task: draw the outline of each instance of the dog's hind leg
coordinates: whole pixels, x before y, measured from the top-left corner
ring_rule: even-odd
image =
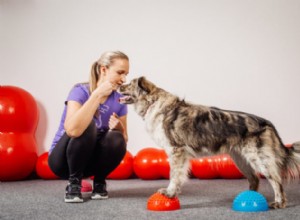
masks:
[[[287,203],[287,201],[286,196],[284,192],[282,183],[272,179],[272,177],[268,178],[267,178],[273,188],[275,195],[275,201],[270,203],[269,204],[270,207],[275,209],[280,208],[285,208]]]
[[[281,171],[278,159],[278,155],[275,155],[274,148],[267,144],[263,144],[258,148],[254,142],[250,143],[242,147],[242,154],[246,159],[249,164],[252,168],[257,173],[264,175],[271,185],[273,189],[275,196],[275,201],[268,205],[272,208],[285,208],[287,202],[286,197],[284,193],[282,184]]]
[[[231,151],[229,154],[235,163],[238,168],[247,179],[249,183],[249,189],[252,190],[257,191],[259,186],[259,179],[255,171],[250,165],[247,161],[239,152],[235,151]]]
[[[169,157],[170,169],[170,181],[168,187],[166,188],[159,189],[159,192],[164,195],[170,198],[172,198],[176,196],[180,193],[182,185],[186,180],[188,176],[189,164],[189,160],[190,158],[183,147],[174,147],[176,148],[172,148],[170,152],[167,152]]]
[[[273,189],[274,193],[274,198],[275,196],[274,202],[270,203],[269,204],[270,207],[275,209],[280,208],[285,208],[287,203],[286,195],[285,194],[283,188],[281,174],[280,176],[281,171],[278,165],[276,164],[275,159],[275,155],[271,157],[264,155],[260,155],[261,161],[262,161],[260,169],[261,173],[264,175],[271,185]]]

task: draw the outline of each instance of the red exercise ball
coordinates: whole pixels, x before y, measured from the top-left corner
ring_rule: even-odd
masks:
[[[113,170],[107,177],[109,179],[127,179],[131,177],[133,173],[133,158],[132,154],[128,151],[127,151],[122,161],[121,162],[118,166],[118,167]]]
[[[34,171],[37,158],[37,150],[35,136],[35,132],[38,121],[38,110],[36,102],[30,93],[20,88],[12,86],[0,86],[0,147],[0,181],[10,181],[21,180],[29,176]]]
[[[49,179],[47,180],[56,179],[60,178],[58,177],[53,173],[48,164],[48,152],[46,152],[39,156],[36,165],[36,172],[39,177],[43,179]]]
[[[135,174],[141,179],[147,180],[151,180],[158,179],[161,177],[159,171],[159,159],[158,161],[160,150],[155,148],[146,148],[141,150],[137,153],[137,154],[134,159],[133,166]]]
[[[165,150],[160,149],[162,150],[159,150],[158,154],[159,170],[160,177],[167,179],[171,178],[170,177],[170,166],[168,157],[165,151]]]
[[[218,166],[218,170],[219,176],[225,179],[238,179],[243,178],[243,174],[240,171],[236,166],[231,157],[227,154],[221,154],[223,155],[218,155],[219,159]]]
[[[193,176],[200,179],[211,179],[218,178],[218,173],[216,169],[215,157],[204,157],[202,158],[192,159],[191,162],[191,171]]]

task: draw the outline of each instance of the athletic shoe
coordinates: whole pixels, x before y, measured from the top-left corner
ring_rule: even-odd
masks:
[[[83,200],[81,192],[81,185],[77,184],[73,184],[69,183],[66,188],[65,201],[67,203],[79,203],[83,202]]]
[[[106,189],[106,182],[102,183],[95,183],[94,181],[94,186],[93,191],[91,197],[91,199],[95,200],[108,199],[108,193]]]

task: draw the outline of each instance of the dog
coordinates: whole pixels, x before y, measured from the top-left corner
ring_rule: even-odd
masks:
[[[277,131],[271,122],[255,115],[242,112],[223,110],[218,108],[192,104],[158,87],[144,77],[134,78],[129,84],[120,85],[119,92],[124,96],[120,99],[120,103],[127,104],[133,104],[135,111],[144,119],[147,131],[154,140],[156,144],[164,149],[169,157],[170,169],[170,181],[168,187],[159,189],[160,193],[170,198],[177,196],[180,192],[182,186],[188,176],[190,159],[204,155],[225,153],[229,154],[239,169],[248,180],[250,190],[258,191],[259,181],[259,173],[266,177],[273,189],[274,193],[274,202],[269,203],[270,208],[285,208],[287,203],[286,197],[283,187],[283,181],[299,178],[300,170],[299,166],[300,162],[300,141],[293,144],[288,148],[284,145]]]

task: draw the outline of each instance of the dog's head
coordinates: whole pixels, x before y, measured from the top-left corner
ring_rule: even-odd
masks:
[[[132,81],[128,84],[127,84],[120,86],[119,91],[123,96],[124,97],[120,98],[120,103],[125,104],[132,104],[136,103],[142,99],[146,96],[152,93],[156,88],[156,86],[145,78],[146,77],[141,77],[130,80]]]

